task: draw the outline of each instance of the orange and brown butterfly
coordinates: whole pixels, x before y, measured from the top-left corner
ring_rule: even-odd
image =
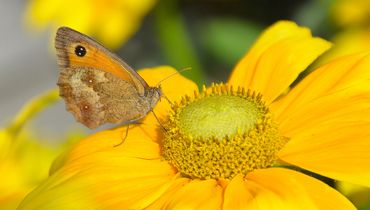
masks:
[[[150,87],[138,73],[117,56],[108,50],[96,41],[87,36],[67,27],[62,27],[58,29],[55,40],[55,45],[60,73],[59,79],[57,83],[60,89],[60,96],[64,98],[66,105],[66,109],[73,114],[77,121],[90,128],[95,128],[103,124],[110,123],[130,123],[145,117],[156,105],[162,95],[161,87]]]

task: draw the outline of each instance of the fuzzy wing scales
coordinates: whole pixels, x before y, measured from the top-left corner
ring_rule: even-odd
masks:
[[[106,123],[116,123],[125,122],[138,119],[144,117],[151,108],[147,101],[144,100],[137,92],[134,86],[128,82],[117,77],[111,74],[97,69],[89,68],[77,68],[73,69],[67,68],[61,69],[61,71],[58,83],[60,90],[60,94],[65,100],[67,110],[71,112],[77,120],[90,128],[95,128]]]

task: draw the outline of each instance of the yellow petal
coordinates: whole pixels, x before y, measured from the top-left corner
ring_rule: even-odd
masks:
[[[221,209],[222,203],[222,187],[218,184],[216,180],[209,179],[211,180],[194,180],[175,192],[169,197],[167,202],[162,209],[190,209],[188,210],[197,209],[206,209],[204,210],[211,209],[209,210]]]
[[[369,121],[365,122],[337,122],[334,127],[332,122],[318,124],[316,128],[307,130],[302,134],[296,136],[292,139],[292,143],[288,143],[277,155],[286,162],[306,169],[322,175],[330,177],[337,180],[345,181],[370,187],[370,156],[369,152],[370,144],[370,140]],[[356,116],[362,113],[355,113]],[[369,114],[370,112],[365,113]]]
[[[232,210],[245,209],[248,204],[249,203],[253,201],[254,195],[251,191],[247,189],[245,181],[242,175],[239,174],[231,180],[231,181],[227,186],[225,190],[224,197],[223,206],[223,210]]]
[[[321,54],[329,48],[331,44],[320,38],[313,38],[308,28],[298,27],[294,22],[280,21],[269,28],[264,32],[252,48],[238,64],[231,75],[229,83],[235,86],[239,86],[251,89],[259,92],[263,95],[265,100],[269,103],[276,99],[280,94],[284,92],[303,70],[309,65]]]
[[[171,185],[167,190],[167,191],[160,196],[159,199],[158,199],[145,209],[147,210],[151,210],[164,209],[164,207],[168,201],[176,191],[177,191],[183,187],[188,183],[190,182],[190,179],[184,178],[177,178],[179,179],[175,179]]]
[[[368,59],[369,52],[365,52],[337,59],[316,70],[305,78],[284,97],[280,100],[272,104],[271,108],[280,123],[284,123],[284,121],[288,120],[290,115],[298,110],[303,106],[311,101],[324,96],[328,94],[354,85],[360,81],[366,82],[366,81],[370,76],[370,72],[368,71],[369,61],[369,57]]]
[[[370,155],[367,149],[370,145],[370,120],[365,116],[370,116],[370,87],[368,83],[370,76],[370,57],[365,54],[359,54],[339,59],[319,69],[310,75],[292,90],[286,97],[272,105],[272,110],[280,124],[281,133],[291,139],[278,154],[280,158],[287,162],[329,177],[362,185],[370,186]]]
[[[278,183],[274,183],[276,180],[272,172],[269,182],[275,186],[267,186],[259,184],[260,181],[257,173],[251,175],[245,179],[240,175],[236,177],[230,182],[225,191],[224,198],[224,204],[223,209],[227,210],[230,209],[243,209],[260,210],[269,209],[273,210],[288,209],[299,209],[299,206],[305,206],[305,209],[315,209],[315,205],[310,201],[309,197],[305,194],[300,194],[300,190],[296,189],[296,186],[285,186],[281,189],[278,188],[282,186]],[[263,179],[264,177],[259,178]],[[297,195],[293,194],[297,193]]]
[[[246,178],[245,186],[253,193],[254,197],[246,209],[293,209],[302,209],[303,206],[305,210],[312,209],[334,209],[338,210],[343,209],[347,210],[355,208],[346,198],[329,186],[318,180],[298,172],[287,169],[279,168],[270,168],[268,169],[256,170],[248,174]]]
[[[56,170],[66,164],[71,162],[84,160],[86,159],[81,159],[90,155],[108,153],[106,154],[110,156],[114,155],[117,159],[117,161],[120,161],[119,158],[130,157],[149,160],[154,159],[160,159],[160,149],[159,145],[152,140],[146,133],[142,132],[142,128],[133,125],[129,130],[126,138],[123,144],[115,147],[115,145],[119,144],[123,139],[125,135],[126,131],[126,127],[121,128],[113,130],[108,130],[99,132],[84,139],[77,143],[71,150],[66,152],[57,159],[54,163],[52,167],[52,172]],[[86,160],[90,160],[87,157]]]
[[[140,70],[139,73],[149,85],[153,87],[159,85],[161,86],[164,97],[166,97],[173,103],[180,100],[184,95],[191,95],[199,89],[196,84],[190,80],[184,77],[173,68],[168,66],[162,66],[160,67],[144,69]],[[152,139],[159,140],[161,139],[161,135],[159,131],[162,129],[159,125],[159,123],[153,114],[153,113],[149,113],[147,117],[143,120],[141,126],[146,133],[152,137]],[[160,101],[154,109],[154,112],[158,117],[160,121],[164,122],[164,117],[168,115],[170,108],[170,104],[166,99],[162,97]]]
[[[163,173],[155,175],[153,171],[161,171],[161,167],[157,168],[152,165],[157,165],[157,163],[149,163],[144,165],[149,167],[148,172],[151,170],[153,174],[140,176],[136,175],[129,177],[125,173],[125,171],[115,168],[103,167],[94,167],[91,165],[74,174],[64,170],[60,170],[42,184],[27,196],[18,209],[142,209],[159,198],[164,191],[170,186],[173,176],[169,176]],[[125,167],[125,170],[134,170],[138,168],[129,168]],[[138,163],[138,161],[133,160],[134,163]]]
[[[68,162],[56,171],[41,185],[28,195],[26,199],[22,202],[20,209],[68,209],[72,208],[70,203],[76,203],[78,208],[89,209],[140,209],[144,208],[156,200],[172,185],[176,172],[167,162],[160,159],[153,160],[126,156],[124,152],[106,148],[105,150],[97,151],[80,157],[72,162]]]
[[[144,177],[137,177],[129,179],[116,181],[111,178],[104,183],[98,183],[94,191],[97,191],[97,202],[102,205],[102,209],[142,209],[146,207],[162,196],[162,194],[173,184],[172,180],[173,176],[166,176],[165,174],[156,176]],[[109,191],[102,191],[102,189],[105,189],[109,187]]]

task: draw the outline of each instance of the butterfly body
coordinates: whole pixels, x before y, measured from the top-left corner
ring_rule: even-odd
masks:
[[[162,95],[160,87],[150,87],[136,72],[117,56],[90,38],[70,28],[63,27],[58,30],[55,43],[60,71],[58,83],[60,90],[60,95],[65,99],[67,110],[71,112],[77,120],[90,128],[95,128],[103,124],[110,123],[128,123],[145,117],[149,111],[153,110]]]

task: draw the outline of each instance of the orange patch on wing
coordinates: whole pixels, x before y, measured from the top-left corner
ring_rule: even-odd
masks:
[[[85,47],[87,52],[85,56],[79,57],[74,54],[75,48],[78,44],[74,45],[70,45],[70,49],[68,49],[69,54],[69,62],[72,67],[76,66],[80,66],[89,67],[101,70],[112,74],[134,85],[135,84],[130,75],[130,72],[127,70],[115,60],[96,48],[92,47],[87,43],[82,43],[83,47]]]

